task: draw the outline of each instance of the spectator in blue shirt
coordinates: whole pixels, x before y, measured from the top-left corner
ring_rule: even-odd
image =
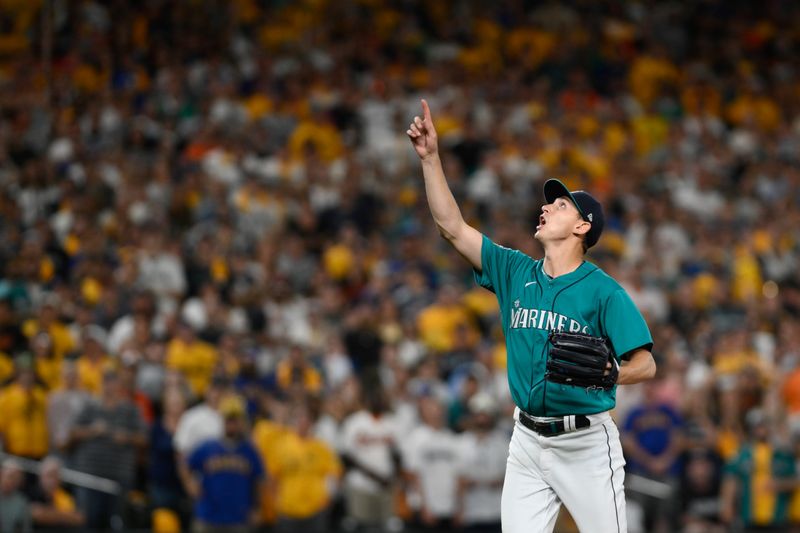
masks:
[[[246,409],[243,401],[238,396],[229,396],[221,401],[220,412],[224,419],[224,436],[220,439],[213,439],[200,444],[188,458],[188,466],[193,474],[188,491],[195,499],[193,530],[198,533],[222,532],[229,533],[247,532],[257,523],[259,514],[258,505],[264,485],[265,471],[256,449],[246,438]]]
[[[660,401],[657,394],[658,382],[654,380],[644,384],[644,400],[643,404],[631,410],[624,424],[622,440],[627,461],[626,472],[667,483],[673,487],[677,486],[681,469],[680,458],[683,448],[683,438],[684,422],[680,414],[671,406]],[[676,502],[674,491],[673,495],[665,500],[660,500],[650,497],[643,497],[640,502],[644,509],[646,531],[652,531],[665,526],[664,521],[674,521],[677,515],[673,508]]]

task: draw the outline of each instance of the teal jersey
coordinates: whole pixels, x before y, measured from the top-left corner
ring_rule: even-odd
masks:
[[[610,340],[617,358],[623,358],[639,348],[652,349],[652,337],[643,317],[624,289],[613,279],[592,263],[585,261],[573,272],[551,279],[543,270],[543,260],[535,260],[521,252],[499,246],[483,235],[481,255],[482,271],[474,271],[477,283],[496,294],[499,304],[507,351],[508,380],[513,400],[519,408],[535,416],[560,416],[598,413],[615,407],[615,388],[606,391],[553,383],[545,380],[549,331],[561,330],[605,337]]]

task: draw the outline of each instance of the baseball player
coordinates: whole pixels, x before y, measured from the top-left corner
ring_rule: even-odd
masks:
[[[585,251],[596,243],[602,233],[604,218],[600,203],[584,191],[570,192],[559,180],[550,179],[543,185],[545,198],[534,237],[544,246],[544,258],[537,261],[518,251],[499,246],[465,222],[446,181],[438,152],[437,137],[427,102],[422,100],[423,118],[416,116],[406,133],[421,160],[428,203],[439,233],[473,266],[477,283],[497,294],[508,353],[508,379],[515,410],[515,427],[510,441],[501,505],[501,521],[505,533],[552,532],[561,504],[565,504],[582,532],[626,532],[623,457],[618,431],[608,412],[615,406],[615,385],[636,383],[652,378],[655,373],[651,334],[642,316],[620,284],[584,258]]]

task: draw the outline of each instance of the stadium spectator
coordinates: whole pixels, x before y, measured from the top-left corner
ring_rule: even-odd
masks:
[[[145,424],[149,427],[153,422],[155,416],[152,402],[148,396],[136,386],[136,381],[139,361],[137,359],[123,356],[120,359],[121,364],[117,370],[122,388],[123,397],[136,406],[140,416]]]
[[[175,450],[185,458],[199,445],[208,440],[221,438],[223,434],[223,421],[218,409],[220,402],[229,391],[229,382],[223,378],[214,378],[205,392],[204,401],[183,412],[178,420],[174,433],[173,441]]]
[[[277,530],[286,532],[301,531],[321,533],[329,530],[329,511],[342,474],[342,466],[337,454],[324,442],[314,437],[311,433],[314,421],[308,406],[301,404],[296,404],[289,409],[287,416],[291,423],[291,431],[285,431],[279,441],[274,444],[271,454],[273,458],[270,472],[274,477],[276,497]]]
[[[28,356],[18,356],[16,360],[16,379],[0,391],[0,411],[3,415],[0,419],[0,435],[2,435],[3,449],[6,453],[36,459],[43,457],[48,452],[47,410],[46,391],[36,383],[32,359]]]
[[[469,406],[471,401],[478,393],[480,388],[480,384],[476,376],[467,373],[460,385],[459,395],[449,405],[447,416],[448,426],[453,430],[459,432],[464,430],[471,415]]]
[[[44,334],[49,341],[55,359],[60,360],[74,349],[75,342],[66,326],[59,317],[57,307],[60,302],[58,297],[51,294],[43,303],[37,317],[27,320],[22,326],[22,331],[29,340],[29,342],[34,342],[37,335]]]
[[[20,325],[14,314],[12,303],[6,298],[0,298],[0,352],[6,357],[20,352],[26,349],[28,343],[22,332]],[[3,377],[0,373],[0,383]]]
[[[73,462],[77,470],[115,481],[119,484],[121,494],[115,495],[84,487],[78,493],[79,508],[86,515],[86,527],[93,530],[100,530],[113,527],[111,522],[122,514],[127,492],[134,487],[137,454],[147,443],[146,429],[136,406],[126,399],[118,373],[112,369],[103,373],[102,390],[99,400],[89,403],[78,416],[71,433],[71,442],[74,449]]]
[[[179,475],[177,463],[178,457],[175,447],[174,437],[180,420],[186,409],[186,399],[183,393],[178,389],[169,389],[164,392],[160,415],[150,427],[148,473],[150,503],[155,510],[168,509],[183,518],[182,522],[188,525],[188,512],[184,504],[185,492]]]
[[[90,325],[84,330],[82,340],[83,353],[77,358],[77,368],[81,384],[81,388],[96,396],[101,393],[103,378],[104,373],[112,366],[113,361],[105,352],[104,345],[106,341],[106,337],[102,329],[98,326],[94,325]]]
[[[721,522],[720,513],[721,506],[720,491],[722,472],[722,460],[714,451],[698,448],[687,451],[683,460],[683,468],[679,488],[679,500],[681,512],[681,526],[685,532],[690,533],[698,532],[721,533],[724,529]]]
[[[630,411],[622,429],[622,442],[625,450],[628,472],[667,482],[674,491],[677,487],[677,482],[681,467],[680,460],[684,444],[684,423],[682,417],[670,406],[660,401],[658,394],[659,382],[655,380],[644,384],[643,403]],[[642,503],[645,514],[645,526],[648,531],[660,531],[669,530],[676,526],[670,524],[675,520],[674,510],[669,507],[673,504],[674,494],[664,502],[651,497],[644,497]]]
[[[461,449],[458,437],[447,427],[443,405],[439,399],[434,396],[423,396],[419,401],[419,408],[422,424],[407,435],[402,445],[405,468],[409,476],[412,497],[417,500],[410,505],[417,515],[416,519],[422,528],[434,531],[448,530],[453,527],[453,519],[456,512],[456,500]]]
[[[19,465],[12,459],[4,459],[0,468],[0,533],[26,533],[32,531],[32,524],[28,500],[21,491],[24,480],[24,474]]]
[[[287,357],[279,363],[276,369],[276,378],[278,386],[283,393],[299,400],[307,395],[314,395],[320,392],[322,388],[322,377],[319,371],[308,362],[301,346],[294,345],[289,350]]]
[[[188,323],[180,322],[177,327],[177,334],[167,343],[165,364],[167,368],[176,370],[185,377],[195,397],[202,397],[211,382],[214,370],[218,361],[218,354],[216,348],[198,338],[194,330]]]
[[[73,496],[61,486],[60,472],[62,467],[62,461],[54,456],[47,456],[40,464],[40,469],[37,483],[30,497],[30,511],[34,527],[38,529],[64,531],[79,531],[85,523],[85,517],[81,511],[77,509]]]
[[[488,533],[500,530],[500,502],[507,455],[507,435],[496,427],[497,403],[488,393],[482,392],[471,397],[469,404],[469,422],[460,444],[459,470],[454,520],[455,524],[467,531],[478,533]]]
[[[342,430],[341,445],[341,452],[347,471],[344,484],[347,518],[357,526],[384,528],[395,516],[395,512],[393,499],[394,487],[400,473],[399,466],[399,446],[397,440],[397,429],[389,413],[388,401],[385,393],[380,387],[374,386],[362,389],[363,407],[345,419]]]
[[[34,364],[34,369],[37,381],[47,390],[57,389],[60,384],[62,359],[57,357],[49,334],[42,332],[35,335],[30,341],[31,348]]]
[[[78,369],[74,361],[64,360],[62,367],[61,387],[48,395],[47,402],[47,424],[50,441],[50,449],[52,453],[67,454],[72,430],[76,420],[91,398],[90,394],[84,389],[80,387]]]
[[[246,410],[243,400],[236,396],[230,395],[221,400],[219,410],[224,422],[224,430],[222,438],[207,440],[196,447],[186,459],[191,474],[186,490],[195,501],[193,531],[200,533],[210,531],[246,532],[259,524],[261,515],[258,503],[265,488],[265,470],[257,451],[248,439]]]
[[[748,412],[746,418],[751,437],[742,447],[740,451],[726,466],[721,495],[722,500],[721,515],[723,522],[731,527],[742,527],[749,529],[786,530],[789,518],[789,506],[791,495],[797,484],[795,462],[790,450],[780,446],[776,446],[770,442],[770,420],[763,411],[756,409]]]

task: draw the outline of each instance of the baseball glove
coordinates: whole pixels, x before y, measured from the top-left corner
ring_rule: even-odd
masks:
[[[613,349],[607,339],[583,334],[569,333],[558,331],[552,331],[549,336],[550,348],[546,368],[546,379],[551,382],[592,389],[597,388],[608,390],[615,386],[619,373],[619,366],[614,355]],[[611,368],[607,369],[608,362],[611,362]]]

